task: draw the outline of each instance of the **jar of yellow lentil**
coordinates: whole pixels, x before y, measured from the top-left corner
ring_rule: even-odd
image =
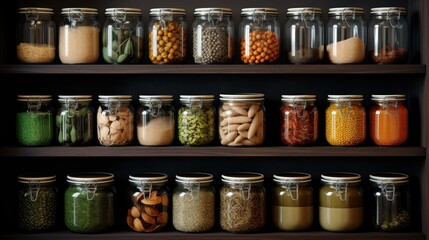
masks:
[[[186,61],[187,43],[187,30],[185,9],[175,8],[154,8],[150,10],[149,35],[149,59],[154,64],[163,64],[182,63]]]
[[[366,136],[366,114],[364,106],[362,105],[363,95],[328,95],[329,106],[325,112],[326,118],[325,131],[326,129],[326,139],[329,144],[335,146],[354,146],[362,144],[365,140]]]

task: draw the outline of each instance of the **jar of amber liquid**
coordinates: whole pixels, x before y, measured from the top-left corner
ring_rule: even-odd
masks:
[[[273,177],[274,183],[272,215],[274,224],[278,229],[286,231],[300,231],[308,229],[313,225],[313,191],[311,185],[311,175],[306,173],[292,172],[287,173],[275,174]]]
[[[364,218],[363,196],[363,192],[360,186],[361,178],[360,174],[345,172],[335,172],[321,175],[322,186],[319,191],[319,198],[320,202],[319,211],[319,221],[322,228],[328,231],[341,232],[354,231],[358,229],[362,226]]]
[[[373,106],[371,108],[369,114],[369,130],[371,139],[376,145],[385,146],[395,146],[404,144],[407,140],[408,136],[408,110],[404,103],[406,99],[406,95],[372,95]]]

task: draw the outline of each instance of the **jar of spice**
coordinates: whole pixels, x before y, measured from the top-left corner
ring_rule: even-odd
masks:
[[[68,174],[67,177],[68,186],[66,189],[64,197],[65,221],[65,225],[70,231],[78,233],[99,233],[111,230],[115,222],[115,213],[116,191],[113,184],[114,180],[114,175],[110,173],[98,172],[88,172],[86,173],[78,173]]]
[[[106,63],[118,64],[125,63],[139,63],[143,58],[143,26],[140,9],[132,8],[107,8],[105,14],[105,19],[102,36],[102,52],[103,58]]]
[[[173,99],[173,95],[139,95],[140,106],[137,111],[137,134],[138,140],[141,145],[155,146],[172,145],[175,137],[175,110],[172,103]]]
[[[361,144],[365,141],[366,135],[366,112],[364,106],[362,105],[363,97],[362,95],[328,95],[329,106],[326,110],[326,123],[325,125],[326,139],[330,145],[337,146],[356,146]]]
[[[400,63],[404,63],[407,61],[408,49],[408,29],[406,9],[402,7],[379,7],[375,8],[371,8],[371,20],[368,27],[369,43],[368,41],[369,58],[371,62],[381,64]]]
[[[212,185],[213,181],[213,175],[206,173],[190,172],[176,175],[176,186],[174,190],[172,203],[173,225],[176,230],[184,232],[203,232],[210,231],[213,227],[215,223],[215,192]]]
[[[252,146],[263,145],[265,138],[265,117],[264,94],[260,93],[241,93],[237,94],[220,94],[219,121],[219,136],[221,145],[232,146]]]
[[[282,95],[282,105],[280,109],[280,124],[281,140],[283,144],[294,146],[304,146],[314,144],[318,141],[318,110],[315,104],[316,99],[316,95]]]
[[[91,95],[58,95],[59,107],[56,113],[56,123],[58,140],[59,144],[72,146],[79,145],[88,145],[92,144],[94,137],[94,130],[93,126],[94,122],[94,111],[91,105],[92,97]]]
[[[18,176],[18,208],[17,206],[18,214],[18,226],[21,231],[28,232],[42,232],[54,230],[57,225],[57,216],[58,190],[56,186],[56,176],[48,174],[22,174]]]
[[[165,173],[148,172],[129,175],[129,188],[128,193],[130,200],[127,217],[127,223],[130,228],[137,232],[151,232],[158,231],[164,228],[169,221],[169,203],[170,191],[167,185],[168,177]]]
[[[264,177],[261,173],[245,172],[232,172],[234,173],[222,174],[222,181],[223,184],[220,189],[220,227],[225,231],[237,233],[247,233],[259,231],[263,228],[266,222],[266,193],[263,185]]]
[[[134,138],[134,109],[132,105],[132,95],[99,95],[99,101],[100,105],[97,111],[97,131],[99,143],[105,146],[115,146],[128,145],[132,143]]]
[[[53,16],[54,13],[52,8],[41,8],[27,7],[18,9],[19,20],[17,26],[17,42],[16,51],[18,60],[22,63],[32,63],[36,64],[43,63],[50,63],[54,62],[56,55],[56,25]]]
[[[46,146],[52,144],[54,136],[54,123],[53,119],[54,111],[52,105],[51,95],[17,95],[18,107],[16,117],[16,136],[18,144],[25,146]]]
[[[319,198],[320,202],[319,211],[319,221],[322,228],[328,231],[341,232],[354,231],[359,229],[363,224],[364,217],[363,196],[363,191],[360,185],[361,177],[359,174],[346,172],[334,172],[321,175],[322,186],[319,191]]]
[[[408,136],[408,110],[405,105],[406,95],[372,95],[372,100],[373,104],[369,113],[369,122],[370,136],[372,140],[376,145],[385,146],[396,146],[404,144],[407,140]]]
[[[234,37],[234,25],[232,19],[232,10],[228,8],[196,8],[194,14],[194,21],[192,26],[193,30],[193,57],[195,63],[204,64],[215,64],[228,63],[232,62],[233,57]]]
[[[364,9],[355,7],[342,7],[338,8],[329,8],[329,20],[327,26],[328,29],[327,34],[328,43],[327,48],[328,58],[331,63],[338,64],[342,64],[361,63],[365,61],[366,41],[367,27],[364,18]]]
[[[273,222],[278,229],[286,231],[302,231],[308,229],[312,226],[314,217],[313,208],[313,190],[311,186],[311,175],[306,173],[294,172],[287,172],[273,175],[274,186],[273,193],[273,206],[272,210]]]
[[[410,211],[411,201],[410,203],[411,196],[410,192],[408,175],[402,173],[382,172],[381,173],[371,174],[370,177],[372,184],[370,188],[371,200],[371,221],[373,228],[380,231],[391,232],[405,231],[409,228],[411,223]]]
[[[239,28],[240,36],[240,51],[241,61],[246,64],[277,63],[280,58],[280,48],[281,44],[280,31],[280,24],[278,21],[278,10],[274,8],[243,8],[241,12],[240,30]]]
[[[187,51],[187,29],[185,9],[177,8],[152,8],[150,11],[149,34],[149,59],[154,64],[160,64],[183,63],[186,61]]]
[[[89,8],[63,8],[61,13],[62,19],[60,24],[59,37],[59,58],[63,64],[84,64],[95,63],[98,61],[100,49],[100,28],[98,20],[98,14],[97,9]]]
[[[178,137],[181,144],[188,146],[199,146],[212,144],[215,139],[215,108],[213,104],[214,99],[214,95],[180,95],[181,106],[178,113]]]
[[[321,17],[321,8],[306,7],[304,8],[289,8],[287,11],[287,20],[285,25],[286,55],[287,58],[290,63],[298,64],[317,63],[323,60],[324,54],[324,24]]]

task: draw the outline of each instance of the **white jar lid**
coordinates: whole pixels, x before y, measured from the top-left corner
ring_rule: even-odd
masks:
[[[363,95],[328,95],[328,101],[362,101],[363,99]]]
[[[278,10],[275,8],[263,7],[260,7],[256,8],[243,8],[241,11],[241,15],[252,15],[256,13],[257,14],[271,14],[278,15]]]
[[[180,95],[180,101],[182,102],[199,101],[207,102],[210,101],[214,101],[214,95]]]
[[[339,181],[343,181],[351,183],[356,183],[361,181],[361,175],[356,173],[348,172],[332,172],[330,173],[322,174],[321,176],[321,180],[324,182],[332,183],[336,183]]]
[[[370,181],[382,184],[387,183],[404,183],[409,181],[409,177],[408,175],[403,173],[389,172],[379,172],[381,173],[370,174]]]
[[[137,8],[106,8],[105,10],[105,14],[108,15],[110,15],[118,13],[123,13],[135,15],[141,15],[141,9]]]
[[[18,13],[23,14],[30,13],[34,12],[40,14],[53,14],[53,10],[52,8],[48,8],[30,7],[23,7],[25,8],[20,8],[18,9]]]
[[[81,8],[78,7],[74,8],[62,8],[61,13],[61,14],[65,14],[65,15],[73,13],[78,13],[89,14],[96,15],[98,14],[98,10],[94,8]]]
[[[302,101],[316,101],[316,95],[282,95],[281,98],[281,100],[285,102]]]
[[[142,102],[148,102],[152,101],[159,100],[163,102],[169,102],[173,101],[173,96],[171,95],[139,95],[139,101]]]
[[[406,95],[400,94],[392,94],[390,95],[371,95],[372,97],[371,99],[374,101],[402,101],[406,100]]]
[[[397,13],[404,14],[406,13],[406,8],[402,7],[377,7],[375,8],[371,8],[371,14],[393,14]]]
[[[260,98],[264,98],[265,95],[262,93],[238,93],[234,94],[220,94],[218,95],[222,98],[235,99],[245,99]]]
[[[52,99],[52,95],[17,95],[17,100],[20,101],[33,101],[37,100],[42,101],[51,101]]]
[[[227,173],[222,175],[222,180],[223,182],[232,183],[259,183],[264,181],[264,175],[260,173],[252,172],[230,172],[232,173]]]
[[[78,173],[68,174],[67,177],[67,182],[79,184],[97,183],[98,184],[113,182],[114,180],[114,175],[110,173],[102,172],[84,172],[82,173]]]
[[[186,14],[186,10],[181,8],[154,8],[150,9],[150,16],[159,16],[163,14],[169,14],[184,15]]]
[[[176,175],[176,182],[183,183],[208,183],[213,182],[213,175],[208,173],[196,172],[186,172],[188,173],[184,173]]]
[[[58,98],[61,99],[73,98],[74,99],[91,99],[92,97],[92,95],[58,95]]]
[[[20,174],[17,178],[19,179],[17,179],[19,183],[28,183],[26,184],[34,183],[38,183],[42,184],[47,183],[51,183],[56,181],[56,175],[47,174],[35,173],[27,173],[25,174]]]
[[[155,184],[160,183],[164,183],[168,181],[168,177],[166,174],[157,172],[145,172],[143,173],[138,173],[129,175],[129,182],[138,183],[153,183]]]
[[[334,15],[351,14],[364,14],[364,9],[360,7],[338,7],[334,8],[329,8],[329,10],[328,14],[330,15]]]
[[[231,15],[232,13],[232,9],[228,8],[210,7],[212,8],[196,8],[194,14],[195,15],[199,15],[197,16],[204,15],[214,13],[219,13]]]
[[[320,14],[322,13],[321,8],[311,7],[302,7],[298,8],[288,8],[287,11],[287,15],[292,15],[309,14]]]
[[[273,180],[276,182],[282,183],[287,182],[293,182],[306,183],[311,181],[311,175],[307,173],[299,172],[285,172],[283,173],[274,174],[273,176]]]

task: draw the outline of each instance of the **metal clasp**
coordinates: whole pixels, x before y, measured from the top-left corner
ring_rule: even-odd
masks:
[[[307,9],[302,9],[300,17],[301,17],[301,21],[303,21],[306,28],[311,28],[312,26],[308,24],[310,21],[313,22],[315,18],[315,9],[311,10],[311,12]]]
[[[222,21],[223,17],[223,13],[222,11],[213,13],[212,10],[214,9],[210,9],[208,15],[208,20],[214,28],[215,27],[219,24],[218,23]]]
[[[263,26],[263,24],[266,20],[266,10],[261,11],[260,9],[255,9],[253,12],[253,21],[255,24],[255,28],[262,28]]]
[[[401,26],[400,21],[401,17],[401,13],[400,9],[394,10],[389,9],[387,12],[387,18],[390,24],[393,28],[400,28]]]
[[[30,181],[28,185],[29,188],[30,200],[34,202],[37,200],[39,191],[40,189],[40,182],[38,181]]]
[[[149,101],[149,107],[150,115],[153,117],[158,117],[160,110],[162,106],[162,101],[161,99],[151,98]]]
[[[353,24],[355,20],[356,14],[356,10],[347,9],[343,9],[341,13],[341,17],[343,22],[345,22],[348,27],[351,28],[353,27]],[[349,20],[352,20],[350,25]]]
[[[77,23],[79,23],[83,21],[84,17],[83,12],[79,9],[70,9],[68,12],[68,17],[67,17],[70,22],[71,28],[76,27]]]
[[[347,195],[348,183],[340,180],[338,180],[335,184],[336,195],[340,198],[341,201],[346,201],[347,197]]]
[[[184,188],[188,190],[191,194],[191,199],[197,198],[200,190],[200,183],[196,182],[190,182],[190,181],[184,185]]]
[[[299,182],[295,181],[286,181],[286,185],[284,187],[286,191],[287,192],[288,192],[291,198],[291,199],[295,201],[299,199]]]
[[[142,180],[140,183],[140,187],[141,191],[143,194],[143,199],[148,200],[151,198],[152,188],[152,182],[150,182]]]
[[[107,100],[108,106],[108,110],[110,114],[111,115],[117,116],[115,115],[117,115],[117,111],[118,111],[121,105],[121,103],[119,99],[117,98],[108,98]]]
[[[96,194],[97,188],[97,182],[91,183],[93,182],[89,183],[85,182],[85,189],[87,193],[87,199],[88,201],[92,201],[94,198]]]
[[[382,188],[382,192],[386,195],[385,196],[388,201],[394,201],[395,199],[395,185],[391,183],[389,184],[383,184],[381,190]]]
[[[33,114],[38,112],[40,110],[41,106],[41,99],[28,99],[27,102],[27,108],[29,111],[29,112]]]
[[[114,9],[113,13],[112,14],[112,18],[115,22],[114,24],[114,28],[117,30],[122,29],[123,25],[123,24],[126,20],[126,10],[122,9]]]
[[[292,99],[294,114],[299,118],[303,118],[305,115],[305,111],[307,107],[307,100],[305,99],[299,99],[293,98],[293,101]]]
[[[241,194],[244,200],[249,200],[250,196],[251,187],[251,183],[249,182],[240,182],[239,187]]]
[[[168,28],[167,23],[168,22],[172,21],[173,19],[173,13],[170,11],[165,11],[161,9],[159,10],[160,22],[162,29],[164,29]]]
[[[30,8],[29,10],[28,8],[25,14],[26,16],[26,21],[29,22],[31,27],[36,27],[38,18],[39,18],[39,11],[36,9]]]

